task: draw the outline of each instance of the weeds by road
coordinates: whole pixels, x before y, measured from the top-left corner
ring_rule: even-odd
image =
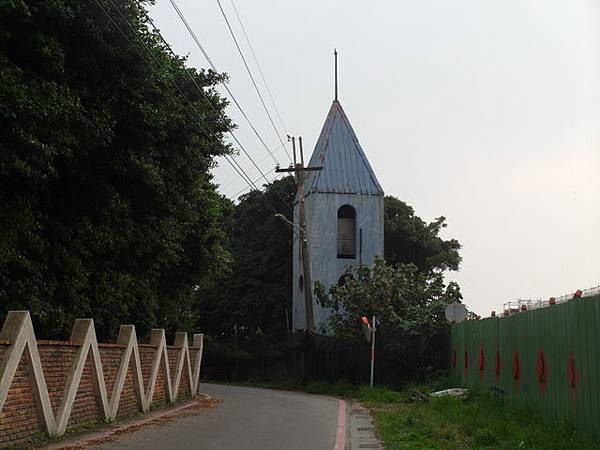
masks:
[[[464,398],[435,398],[425,402],[410,402],[406,400],[387,404],[375,404],[371,407],[379,435],[385,443],[388,450],[403,449],[538,449],[600,449],[600,444],[577,434],[572,426],[564,422],[551,422],[532,412],[511,410],[496,399],[486,395],[474,393]]]

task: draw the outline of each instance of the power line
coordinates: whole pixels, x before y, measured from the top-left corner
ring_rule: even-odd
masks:
[[[223,189],[233,184],[234,183],[239,180],[239,177],[235,177],[235,178],[221,185],[222,190]],[[268,157],[269,156],[266,156],[256,162],[260,164],[265,161]],[[278,146],[272,151],[277,152],[281,147],[282,146]],[[275,170],[276,169],[273,169],[266,173],[267,175]]]
[[[172,48],[166,41],[150,17],[147,17],[153,29],[173,56],[176,56]],[[261,174],[262,178],[270,185],[270,182],[256,164],[239,141],[231,131],[228,131]],[[258,190],[258,189],[255,183],[260,180],[260,178],[253,182],[246,173],[242,169],[234,158],[231,158],[238,168],[243,172],[246,177],[245,180],[250,189]],[[187,72],[186,72],[197,89],[201,92],[203,96],[210,104],[214,109],[214,107],[210,101],[206,96],[202,87],[198,85],[195,79]],[[237,170],[236,170],[240,176],[244,176]],[[287,204],[279,197],[283,204]],[[263,158],[259,163],[263,161],[267,158]],[[274,169],[266,173],[271,173]],[[280,148],[279,146],[275,151]]]
[[[249,187],[246,187],[244,188],[233,195],[232,197],[235,198],[249,189]],[[270,184],[274,181],[279,178],[281,178],[281,174],[278,174],[272,178],[269,184]],[[274,169],[273,169],[266,174],[268,174],[276,170]],[[258,182],[260,180],[254,180],[254,182]]]
[[[129,21],[119,9],[113,0],[109,0],[112,5],[127,24],[136,38],[142,45],[164,72],[167,73],[166,67],[158,60],[138,34]],[[148,60],[133,43],[110,14],[103,6],[99,0],[95,0],[96,3],[109,19],[125,39],[145,62],[149,64]],[[224,154],[225,159],[244,180],[251,189],[260,190],[236,160],[228,155]],[[185,71],[192,81],[197,90],[200,92],[204,100],[217,112],[218,112],[202,88],[191,75],[188,71]],[[262,178],[266,181],[267,185],[272,184],[260,169],[231,131],[229,132],[261,174]],[[181,89],[174,79],[170,79],[171,83],[192,108],[188,113],[192,114],[194,105]],[[155,31],[173,56],[175,54],[160,32],[154,25],[149,15],[148,18]],[[200,119],[199,124],[205,131],[214,132],[209,126],[204,124]],[[279,193],[275,193],[286,209],[290,206],[283,199]],[[279,212],[273,206],[269,204],[270,208],[275,212]],[[164,77],[158,74],[162,81],[165,81]]]
[[[204,48],[179,7],[175,1],[176,0],[169,0],[181,20],[197,46],[199,48],[211,67],[216,73],[220,73],[217,69],[212,60]],[[268,147],[260,134],[253,125],[246,113],[226,83],[221,80],[221,83],[241,113],[244,118],[260,141],[263,146],[273,159],[276,164],[280,164],[274,156],[272,152]]]
[[[248,175],[234,158],[224,154],[225,159],[248,185],[251,188],[256,188],[256,186]],[[190,73],[186,71],[186,73],[196,88],[202,95],[203,99],[217,112],[218,112],[207,96],[202,87],[198,85],[194,77]],[[148,16],[148,20],[152,26],[153,29],[167,48],[173,57],[177,57],[171,47],[166,41],[154,23],[151,17]],[[245,149],[233,134],[234,132],[228,131],[241,148],[242,148],[250,160],[253,161],[245,150]],[[121,14],[120,14],[125,21],[127,19]],[[178,91],[185,97],[179,88]],[[263,158],[259,163],[265,160]]]
[[[216,67],[203,47],[180,9],[174,0],[170,0],[170,2],[183,22],[193,39],[204,55],[214,71],[218,73]],[[261,170],[235,136],[233,132],[229,131],[230,134],[253,164],[261,175],[268,185],[270,185],[269,181]],[[173,53],[171,48],[153,22],[149,20],[158,35],[162,41],[170,50]],[[221,82],[221,83],[232,97],[234,101],[242,113],[247,118],[245,113],[225,83]],[[250,124],[265,147],[276,163],[279,164],[273,153],[264,143],[252,125],[248,118],[248,124]],[[284,206],[287,207],[286,203],[278,193],[277,195]],[[285,150],[285,145],[280,141]],[[255,185],[254,189],[258,190]]]
[[[198,85],[196,80],[189,72],[185,71],[188,76],[196,88],[212,109],[216,112],[219,112],[207,96],[202,87]],[[258,166],[254,161],[245,148],[231,130],[228,130],[228,132],[241,149],[261,175],[263,175],[264,179],[268,181]],[[148,17],[149,21],[161,40],[174,57],[175,54],[158,29],[154,24],[151,18]],[[246,177],[246,181],[251,181],[250,177],[246,174],[234,158],[231,159],[237,166],[239,170],[243,172]],[[118,10],[118,11],[121,16],[134,31],[131,25],[127,20],[125,16]],[[112,0],[110,0],[112,4],[116,7]],[[256,188],[255,184],[253,188]]]
[[[141,38],[135,34],[135,30],[129,21],[120,10],[113,0],[109,0],[110,2],[121,17],[127,24],[133,33],[144,46],[147,51],[153,58],[157,64],[158,64],[165,70],[161,63],[150,50]],[[268,181],[261,170],[232,131],[228,130],[230,135],[242,150],[258,171],[268,183]],[[198,85],[196,80],[189,72],[185,71],[188,76],[196,88],[212,109],[218,113],[218,111],[207,96],[202,87]],[[162,41],[168,48],[172,55],[174,54],[173,50],[163,37],[150,19],[151,24],[159,36]],[[232,157],[232,159],[237,167],[246,177],[247,181],[252,182],[250,178],[236,161]],[[179,92],[189,101],[176,83],[175,85]],[[229,162],[228,158],[225,159]],[[255,189],[257,187],[253,185]]]
[[[281,144],[285,149],[285,146],[278,131],[266,105],[257,84],[256,83],[246,60],[237,40],[234,32],[230,24],[226,14],[221,4],[220,0],[216,0],[222,15],[226,23],[228,29],[244,65],[246,70],[257,93],[261,103],[266,113],[276,135]],[[291,162],[291,158],[286,148],[286,153]]]
[[[135,50],[142,59],[147,63],[149,63],[148,59],[143,55],[110,14],[104,7],[99,0],[95,0],[96,3],[121,34]],[[119,9],[113,0],[109,0],[112,5],[127,24],[132,31],[134,35],[143,46],[147,52],[161,68],[166,73],[165,67],[150,50],[144,41],[138,36],[133,27]],[[239,175],[252,187],[256,188],[251,179],[232,157],[231,161],[226,153],[224,157]],[[187,102],[192,108],[189,112],[193,111],[193,104],[177,84],[174,80],[170,79],[171,83],[179,93]],[[200,121],[199,124],[204,129],[205,133],[209,127]],[[207,134],[214,133],[214,130],[209,129]],[[158,74],[164,83],[165,80],[162,75]],[[204,94],[203,90],[200,91]]]
[[[223,190],[230,186],[235,182],[239,180],[239,177],[236,178],[227,184],[226,185],[222,185],[219,187]],[[270,173],[274,172],[275,169],[272,169],[265,173],[265,175],[269,175]],[[254,180],[254,183],[256,183],[260,181],[261,180],[260,176],[258,179]],[[246,189],[245,187],[244,189]]]
[[[249,185],[249,188],[256,188],[256,186],[249,177],[248,175],[241,167],[234,158],[229,159],[228,155],[224,155],[227,161],[247,184]]]
[[[237,9],[234,0],[231,0],[232,7],[239,23],[254,60],[257,66],[262,80],[275,110],[279,120],[286,134],[289,134],[273,96],[268,84],[267,81],[252,45]]]

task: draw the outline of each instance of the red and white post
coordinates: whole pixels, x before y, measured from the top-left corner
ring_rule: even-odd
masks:
[[[374,377],[374,373],[375,351],[375,344],[376,324],[376,320],[375,316],[372,317],[371,340],[371,353],[370,376],[370,385],[371,389],[373,387]]]

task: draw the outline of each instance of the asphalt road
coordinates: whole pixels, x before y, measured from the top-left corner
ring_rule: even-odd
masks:
[[[224,401],[215,408],[196,415],[182,417],[173,422],[159,426],[150,426],[124,436],[117,441],[103,444],[91,448],[101,450],[133,449],[156,450],[170,449],[269,450],[333,450],[336,438],[339,402],[335,399],[298,393],[252,388],[210,384],[202,384],[199,391]]]

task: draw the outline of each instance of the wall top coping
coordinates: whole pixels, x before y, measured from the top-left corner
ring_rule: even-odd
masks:
[[[78,347],[81,345],[73,341],[51,340],[44,340],[40,339],[36,341],[38,346],[67,346]],[[113,343],[101,343],[97,343],[99,348],[124,348],[127,346],[123,344]],[[149,348],[156,349],[158,346],[151,344],[142,343],[138,343],[138,347]],[[12,341],[8,339],[0,339],[0,346],[10,346],[12,343]],[[167,348],[172,349],[180,349],[177,346],[167,345]],[[189,348],[195,350],[197,348],[190,345]]]
[[[46,340],[40,339],[36,341],[38,347],[59,346],[80,347],[80,344],[72,341],[54,340]],[[124,348],[127,346],[123,344],[111,343],[97,343],[98,347]],[[12,343],[12,341],[3,339],[4,340],[0,340],[0,345],[5,346],[10,346]],[[149,344],[138,344],[138,346],[151,347],[155,348],[157,347]]]

